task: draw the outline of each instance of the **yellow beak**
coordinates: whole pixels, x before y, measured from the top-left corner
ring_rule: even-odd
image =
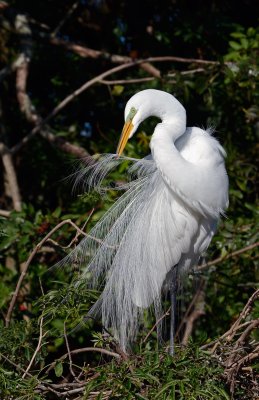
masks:
[[[132,131],[134,126],[133,125],[131,120],[127,120],[124,125],[116,152],[119,157],[122,153],[126,145],[129,138],[130,134]]]

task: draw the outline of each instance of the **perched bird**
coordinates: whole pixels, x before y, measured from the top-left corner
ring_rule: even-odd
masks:
[[[189,270],[198,263],[201,254],[206,251],[216,230],[219,219],[228,205],[228,178],[224,163],[225,151],[211,133],[197,127],[186,128],[186,111],[179,101],[169,93],[157,90],[148,89],[137,93],[127,102],[125,110],[125,123],[117,150],[117,154],[103,156],[96,164],[87,166],[79,175],[79,179],[85,179],[88,187],[103,191],[102,184],[109,172],[125,160],[132,163],[130,170],[131,178],[128,183],[118,188],[125,191],[82,241],[60,264],[70,264],[75,261],[84,267],[76,285],[96,286],[101,282],[104,286],[101,296],[90,311],[89,315],[102,314],[102,322],[105,327],[112,330],[122,349],[126,351],[136,336],[143,311],[153,305],[157,319],[161,314],[161,291],[165,287],[171,290],[171,329],[170,352],[173,353],[173,342],[175,310],[175,293],[177,284]],[[137,130],[141,122],[150,116],[156,116],[162,120],[156,126],[150,142],[151,154],[143,159],[132,159],[121,156],[128,140]]]

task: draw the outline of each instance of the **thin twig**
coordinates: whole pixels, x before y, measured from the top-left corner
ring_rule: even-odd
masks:
[[[253,330],[259,326],[259,317],[257,320],[251,321],[247,328],[244,331],[240,336],[236,342],[230,355],[230,356],[224,364],[227,368],[231,366],[232,366],[238,355],[237,352],[241,350],[239,349],[243,349],[243,345],[245,340],[250,334],[252,331]]]
[[[80,3],[80,1],[76,1],[69,9],[65,16],[59,23],[56,28],[55,28],[51,34],[54,38],[60,30],[67,21],[72,15],[78,7]]]
[[[120,85],[137,83],[148,82],[155,80],[157,78],[151,77],[147,77],[143,78],[130,79],[114,80],[100,80],[100,83],[107,85]]]
[[[188,306],[187,310],[186,310],[184,315],[179,325],[175,334],[175,337],[178,337],[180,333],[182,328],[185,323],[188,316],[188,315],[196,302],[198,297],[199,297],[200,291],[201,290],[204,288],[204,280],[201,280],[199,284],[199,286],[190,303]]]
[[[205,314],[204,307],[204,303],[205,293],[203,289],[204,283],[204,281],[197,292],[197,295],[194,303],[194,308],[192,312],[185,319],[185,328],[181,343],[183,346],[187,346],[188,342],[193,330],[195,320],[199,318],[201,316]]]
[[[118,80],[101,80],[100,83],[107,85],[123,85],[139,83],[154,81],[157,78],[153,77],[145,77],[143,78],[124,79]],[[191,75],[198,73],[205,72],[205,68],[196,68],[198,69],[194,69],[185,71],[178,71],[174,73],[170,73],[163,77],[165,78],[170,77],[174,77],[178,75],[184,75],[182,76]]]
[[[259,289],[257,289],[249,299],[246,304],[239,316],[238,318],[232,326],[232,329],[236,329],[234,328],[239,325],[242,319],[246,318],[246,316],[250,313],[251,309],[252,306],[256,299],[259,298]],[[231,340],[232,338],[230,334]]]
[[[243,324],[239,325],[234,328],[231,327],[230,329],[218,338],[200,347],[203,351],[204,350],[216,344],[217,345],[216,347],[220,344],[219,343],[223,341],[226,337],[228,342],[233,339],[233,338],[238,331],[256,321],[257,320],[252,320],[250,321],[244,322]],[[211,353],[214,353],[215,349],[214,346],[212,351],[211,349]],[[230,332],[233,337],[230,337]]]
[[[70,355],[78,354],[88,352],[97,352],[103,354],[119,359],[121,358],[120,354],[110,351],[106,349],[95,347],[84,347],[86,348],[75,349],[70,351]],[[47,374],[54,368],[57,363],[64,360],[68,357],[68,353],[66,353],[58,359],[56,360],[52,363],[50,365],[46,371],[46,375]]]
[[[33,355],[27,368],[22,376],[22,378],[23,380],[29,371],[35,359],[35,358],[40,350],[42,346],[42,341],[45,336],[46,336],[47,332],[43,333],[43,315],[40,319],[39,336],[38,343]]]
[[[69,367],[71,375],[76,379],[76,377],[75,373],[73,369],[73,365],[70,349],[68,340],[66,330],[66,325],[64,321],[64,333],[65,341],[67,349],[67,352],[69,360]]]
[[[4,355],[5,354],[0,353],[0,359],[1,357],[5,360],[17,369],[17,370],[22,372],[25,373],[25,371],[21,366],[16,363],[12,361]],[[33,376],[28,372],[27,374],[30,376]]]
[[[149,337],[156,328],[161,321],[166,317],[170,315],[170,311],[171,307],[169,307],[165,313],[160,317],[152,327],[145,337],[143,341],[143,343],[145,343]]]
[[[227,342],[231,341],[235,335],[236,331],[239,330],[248,325],[258,320],[254,320],[250,321],[240,324],[240,323],[243,319],[247,317],[251,310],[251,308],[254,302],[259,296],[259,289],[257,289],[248,300],[245,306],[241,312],[239,316],[230,329],[217,339],[209,343],[202,346],[201,349],[205,349],[210,347],[214,345],[212,352],[214,352],[216,347],[222,340],[226,338]]]
[[[129,63],[135,60],[130,57],[121,55],[113,54],[106,52],[89,48],[70,41],[58,38],[54,38],[46,34],[41,34],[40,36],[45,39],[49,40],[51,44],[63,47],[78,54],[81,57],[98,59],[99,58],[107,60],[113,63],[121,64],[125,63]],[[142,63],[147,62],[171,62],[191,64],[210,65],[221,65],[218,61],[189,58],[180,57],[172,56],[163,56],[159,57],[149,57],[145,62],[143,58]]]
[[[205,314],[206,313],[202,310],[195,309],[189,316],[187,320],[186,321],[186,325],[183,337],[181,343],[182,346],[187,346],[189,339],[192,333],[195,320],[199,318],[201,316]]]
[[[252,250],[257,247],[259,246],[259,242],[257,242],[240,249],[230,253],[224,256],[220,257],[217,258],[211,261],[201,265],[194,268],[195,271],[200,271],[214,265],[221,263],[221,262],[237,256],[248,251]]]
[[[61,222],[52,229],[36,246],[31,253],[24,266],[24,268],[21,274],[17,283],[16,288],[11,300],[6,317],[5,321],[7,328],[9,325],[14,306],[23,281],[27,273],[28,268],[31,262],[38,251],[42,246],[53,234],[54,233],[63,226],[63,225],[68,224],[72,225],[78,232],[79,230],[81,234],[86,235],[83,231],[82,231],[69,219]]]
[[[21,274],[17,283],[16,288],[11,300],[5,320],[6,326],[9,326],[10,321],[14,306],[23,281],[27,273],[30,264],[34,257],[41,248],[44,243],[58,230],[64,225],[67,224],[71,225],[78,233],[95,241],[103,245],[103,241],[86,233],[75,224],[72,220],[68,219],[63,221],[62,221],[51,230],[36,246],[31,253],[24,266],[24,268]],[[111,248],[115,248],[112,246],[107,245],[107,247]]]

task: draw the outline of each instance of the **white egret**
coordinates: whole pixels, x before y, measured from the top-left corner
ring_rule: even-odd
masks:
[[[206,251],[215,232],[218,220],[228,205],[228,179],[224,163],[225,151],[210,132],[196,127],[186,128],[186,113],[184,108],[176,98],[170,94],[159,90],[148,89],[135,94],[128,102],[125,109],[125,123],[117,150],[117,155],[105,155],[94,165],[87,167],[80,175],[80,179],[87,177],[87,184],[90,188],[101,189],[102,181],[113,168],[126,159],[132,162],[130,182],[122,187],[125,191],[85,238],[61,263],[70,264],[74,261],[85,266],[77,284],[94,285],[105,282],[103,291],[99,299],[90,311],[90,316],[101,312],[103,325],[107,328],[111,328],[122,348],[127,351],[138,330],[140,318],[144,310],[153,304],[158,319],[161,311],[161,291],[164,286],[171,289],[171,299],[173,303],[175,294],[176,281],[197,264],[201,254]],[[161,123],[157,124],[150,142],[151,154],[145,158],[140,160],[126,158],[121,155],[128,140],[137,130],[141,122],[150,116],[155,116],[161,119]],[[170,346],[173,353],[174,304],[172,305],[171,337]]]

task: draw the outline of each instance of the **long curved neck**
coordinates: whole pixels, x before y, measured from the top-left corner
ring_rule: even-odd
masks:
[[[161,135],[165,138],[166,135],[169,140],[174,141],[179,137],[185,133],[186,127],[186,111],[180,102],[171,95],[166,92],[162,102],[161,103],[159,97],[153,101],[153,108],[152,115],[157,117],[161,119],[162,121],[156,128],[152,137],[152,140],[157,137]]]
[[[165,113],[158,115],[163,121],[156,126],[155,130],[150,142],[150,146],[153,158],[157,167],[160,172],[163,179],[173,192],[186,204],[193,210],[198,210],[202,215],[206,214],[218,218],[219,215],[226,206],[226,198],[216,194],[223,191],[219,189],[225,184],[226,178],[226,174],[223,162],[217,162],[218,156],[207,161],[206,169],[203,165],[195,164],[188,161],[181,154],[175,146],[175,141],[186,132],[186,126],[185,111],[182,106],[183,110],[179,108],[171,114]]]

